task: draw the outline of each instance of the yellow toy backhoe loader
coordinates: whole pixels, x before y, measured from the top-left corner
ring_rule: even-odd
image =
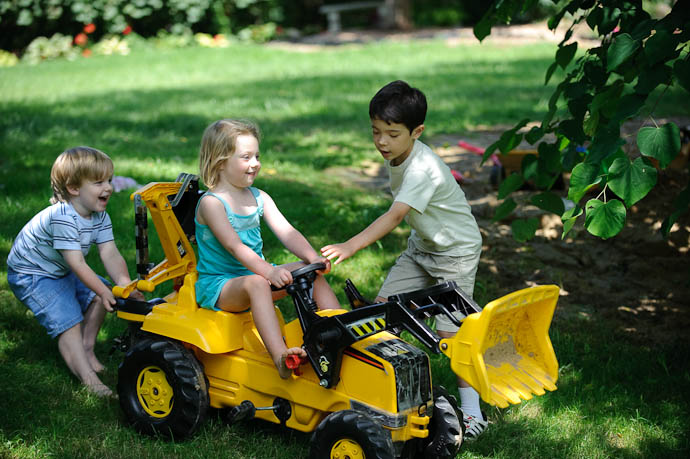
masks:
[[[451,282],[412,292],[402,292],[379,304],[365,300],[348,280],[345,290],[351,309],[319,311],[312,297],[312,283],[324,264],[312,264],[293,271],[293,283],[286,288],[294,303],[297,318],[286,324],[280,310],[276,310],[287,345],[305,347],[308,359],[289,361],[293,373],[287,380],[281,379],[253,323],[251,312],[231,313],[200,308],[195,301],[196,260],[193,248],[194,212],[200,196],[197,176],[181,174],[177,182],[151,183],[133,193],[136,226],[138,279],[125,287],[112,289],[118,300],[117,316],[130,322],[127,335],[118,343],[125,355],[119,367],[117,388],[120,404],[128,421],[140,432],[180,438],[193,434],[203,423],[210,407],[226,410],[229,422],[258,418],[304,432],[312,432],[310,458],[453,458],[463,442],[462,415],[453,398],[441,387],[432,386],[428,354],[398,337],[404,329],[435,353],[448,355],[452,370],[476,388],[484,401],[502,408],[556,389],[558,366],[548,333],[559,291],[557,286],[542,286],[518,291],[490,303],[483,310]],[[441,339],[424,321],[438,314],[446,314],[461,327],[452,339]],[[147,225],[149,212],[166,258],[156,265],[149,264]],[[134,288],[148,292],[168,280],[173,286],[165,297],[144,302],[127,298]],[[450,314],[460,310],[466,317],[460,322]]]

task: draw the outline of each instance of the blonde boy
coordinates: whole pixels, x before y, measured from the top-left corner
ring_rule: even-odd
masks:
[[[94,353],[95,342],[106,312],[111,310],[115,300],[107,282],[89,267],[84,258],[93,244],[97,245],[100,257],[110,277],[119,285],[127,285],[130,279],[125,261],[115,245],[110,218],[105,210],[113,189],[111,184],[113,164],[110,158],[101,151],[87,147],[76,147],[62,153],[54,162],[51,172],[51,184],[53,191],[52,205],[35,215],[23,228],[15,240],[7,260],[9,284],[16,297],[28,307],[51,337],[58,339],[58,349],[71,372],[87,386],[88,390],[99,396],[111,396],[112,392],[96,374],[105,369]],[[135,297],[144,299],[137,291]]]

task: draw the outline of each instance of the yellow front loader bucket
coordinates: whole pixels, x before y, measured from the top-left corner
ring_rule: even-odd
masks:
[[[559,293],[559,286],[548,285],[519,290],[489,303],[481,312],[472,314],[465,318],[456,336],[441,341],[441,349],[450,358],[452,370],[476,389],[484,401],[502,408],[545,393],[544,389],[551,391],[555,390],[558,373],[558,363],[548,333]]]

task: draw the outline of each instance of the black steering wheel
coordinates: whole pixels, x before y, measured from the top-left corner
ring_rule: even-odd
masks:
[[[297,269],[291,272],[293,279],[293,283],[295,279],[300,277],[316,271],[326,270],[326,264],[321,262],[317,263],[313,263]]]
[[[291,272],[293,279],[293,284],[300,278],[308,276],[312,273],[317,271],[321,271],[326,269],[326,264],[321,262],[317,262],[299,268]],[[271,289],[275,291],[285,289],[288,285],[281,287],[276,287],[272,285]],[[309,280],[313,280],[313,276],[312,278]]]

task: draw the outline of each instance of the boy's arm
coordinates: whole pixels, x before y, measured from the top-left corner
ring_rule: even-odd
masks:
[[[112,312],[113,310],[111,305],[115,304],[115,299],[110,289],[105,285],[91,268],[87,264],[80,250],[60,250],[60,252],[70,268],[80,280],[100,298],[107,311]]]
[[[117,248],[116,243],[112,240],[104,243],[98,244],[99,254],[107,273],[115,283],[118,286],[127,286],[131,281],[126,262]],[[144,296],[138,291],[136,290],[130,295],[134,298],[140,300],[145,300]]]
[[[343,243],[328,245],[321,249],[321,253],[330,260],[335,259],[334,264],[338,264],[353,255],[360,250],[366,247],[385,236],[400,224],[411,208],[409,205],[398,201],[394,201],[389,210],[379,217],[365,229],[347,241]]]
[[[311,245],[303,234],[293,227],[280,211],[270,196],[261,190],[262,197],[264,202],[264,220],[271,230],[286,248],[292,253],[308,264],[319,262],[324,262],[327,266],[325,273],[330,272],[330,261],[319,254]]]
[[[249,270],[263,277],[277,287],[282,287],[292,282],[292,277],[289,271],[283,268],[273,266],[264,260],[243,242],[228,220],[223,203],[217,199],[212,197],[203,197],[199,205],[198,216],[200,221],[209,226],[213,234],[226,251],[232,255]]]

